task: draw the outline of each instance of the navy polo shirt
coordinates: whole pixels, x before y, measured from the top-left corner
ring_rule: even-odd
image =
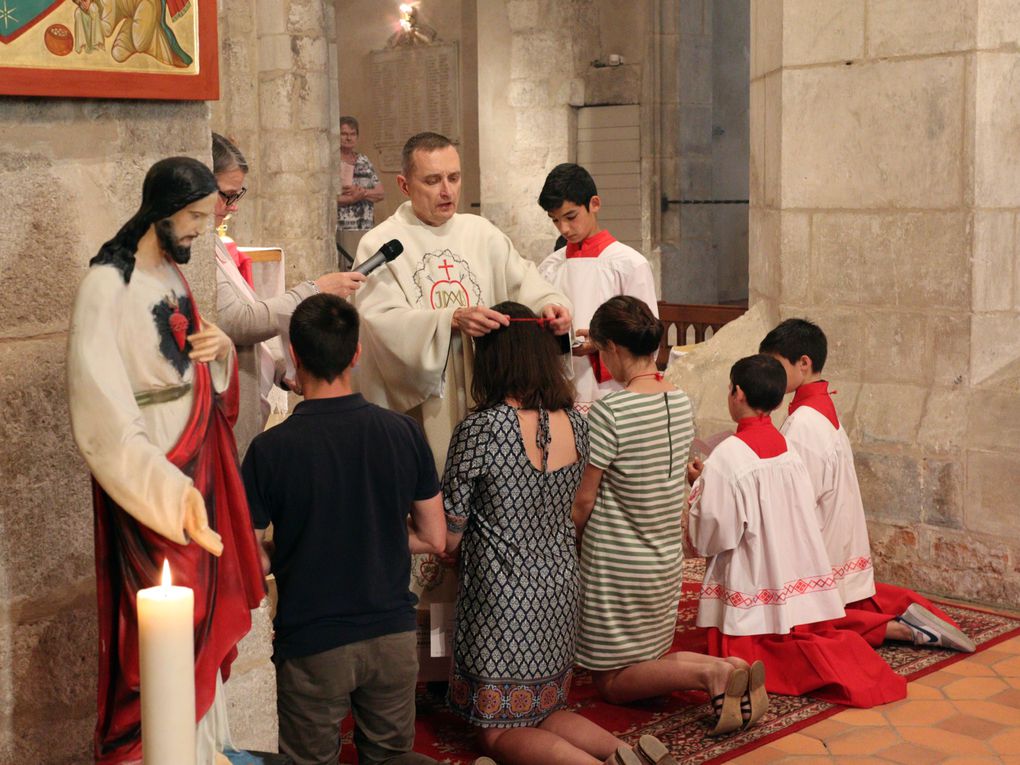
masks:
[[[263,529],[273,523],[275,549],[272,566],[280,597],[274,624],[274,658],[281,659],[306,656],[362,640],[415,629],[415,596],[409,591],[410,563],[406,518],[414,501],[435,497],[440,488],[433,457],[419,425],[409,417],[368,403],[359,393],[340,397],[302,401],[287,420],[254,438],[241,468],[255,529]]]

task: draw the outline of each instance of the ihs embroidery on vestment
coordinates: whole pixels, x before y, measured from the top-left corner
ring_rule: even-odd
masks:
[[[447,249],[437,253],[426,253],[420,266],[413,275],[413,281],[419,291],[419,305],[435,309],[468,307],[482,304],[481,289],[467,262]]]
[[[170,293],[152,308],[152,314],[160,340],[160,350],[179,374],[183,375],[191,363],[189,356],[191,346],[187,339],[188,335],[193,334],[196,330],[193,326],[193,313],[190,299],[186,296],[178,296]]]

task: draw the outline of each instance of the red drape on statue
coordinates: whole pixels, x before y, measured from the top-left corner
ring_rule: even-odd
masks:
[[[892,670],[889,666],[859,634],[849,629],[836,629],[831,621],[797,626],[788,635],[727,636],[715,628],[708,628],[708,653],[715,656],[737,656],[749,662],[761,660],[766,664],[766,685],[768,692],[789,695],[806,695],[834,703],[857,707],[870,707],[902,699],[906,697],[906,680]]]
[[[195,645],[196,723],[209,709],[214,699],[217,670],[226,681],[236,654],[236,644],[251,628],[250,610],[257,607],[264,594],[264,581],[238,464],[232,428],[238,409],[236,366],[231,385],[223,395],[214,394],[207,364],[194,364],[193,409],[186,429],[166,457],[191,478],[205,499],[210,526],[222,536],[224,549],[219,559],[193,544],[178,545],[137,522],[93,481],[100,658],[97,725],[95,737],[96,763],[107,765],[141,759],[138,637],[136,607],[136,591],[158,584],[164,558],[170,562],[174,584],[193,588],[195,597],[194,633]]]

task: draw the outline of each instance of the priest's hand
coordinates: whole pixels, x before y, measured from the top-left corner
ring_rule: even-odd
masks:
[[[703,470],[704,465],[699,458],[695,457],[687,466],[687,480],[689,485],[692,485],[700,476]]]
[[[192,347],[189,357],[193,362],[207,363],[228,358],[235,346],[227,335],[215,325],[203,320],[200,331],[187,337]]]
[[[186,491],[184,498],[184,530],[188,537],[199,546],[214,556],[219,557],[223,551],[222,537],[215,531],[209,527],[207,514],[203,495],[193,486]]]
[[[314,281],[315,286],[322,292],[336,295],[342,298],[347,298],[360,288],[366,280],[366,276],[356,272],[336,272],[323,275]]]
[[[589,329],[577,329],[575,332],[575,343],[572,347],[571,352],[574,357],[584,357],[598,352],[593,342],[589,340]]]
[[[548,304],[542,308],[542,316],[548,320],[548,324],[552,330],[554,334],[559,335],[565,334],[569,331],[572,320],[570,311],[564,306],[556,304]]]
[[[472,337],[477,337],[485,335],[501,327],[509,326],[510,321],[508,316],[483,306],[473,306],[466,308],[459,308],[454,311],[451,322],[452,328]]]

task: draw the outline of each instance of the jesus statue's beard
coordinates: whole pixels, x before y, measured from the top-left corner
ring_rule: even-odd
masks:
[[[174,234],[171,220],[167,217],[155,223],[155,230],[159,244],[164,253],[168,255],[178,264],[188,264],[191,254],[191,247],[181,245],[179,240]]]

